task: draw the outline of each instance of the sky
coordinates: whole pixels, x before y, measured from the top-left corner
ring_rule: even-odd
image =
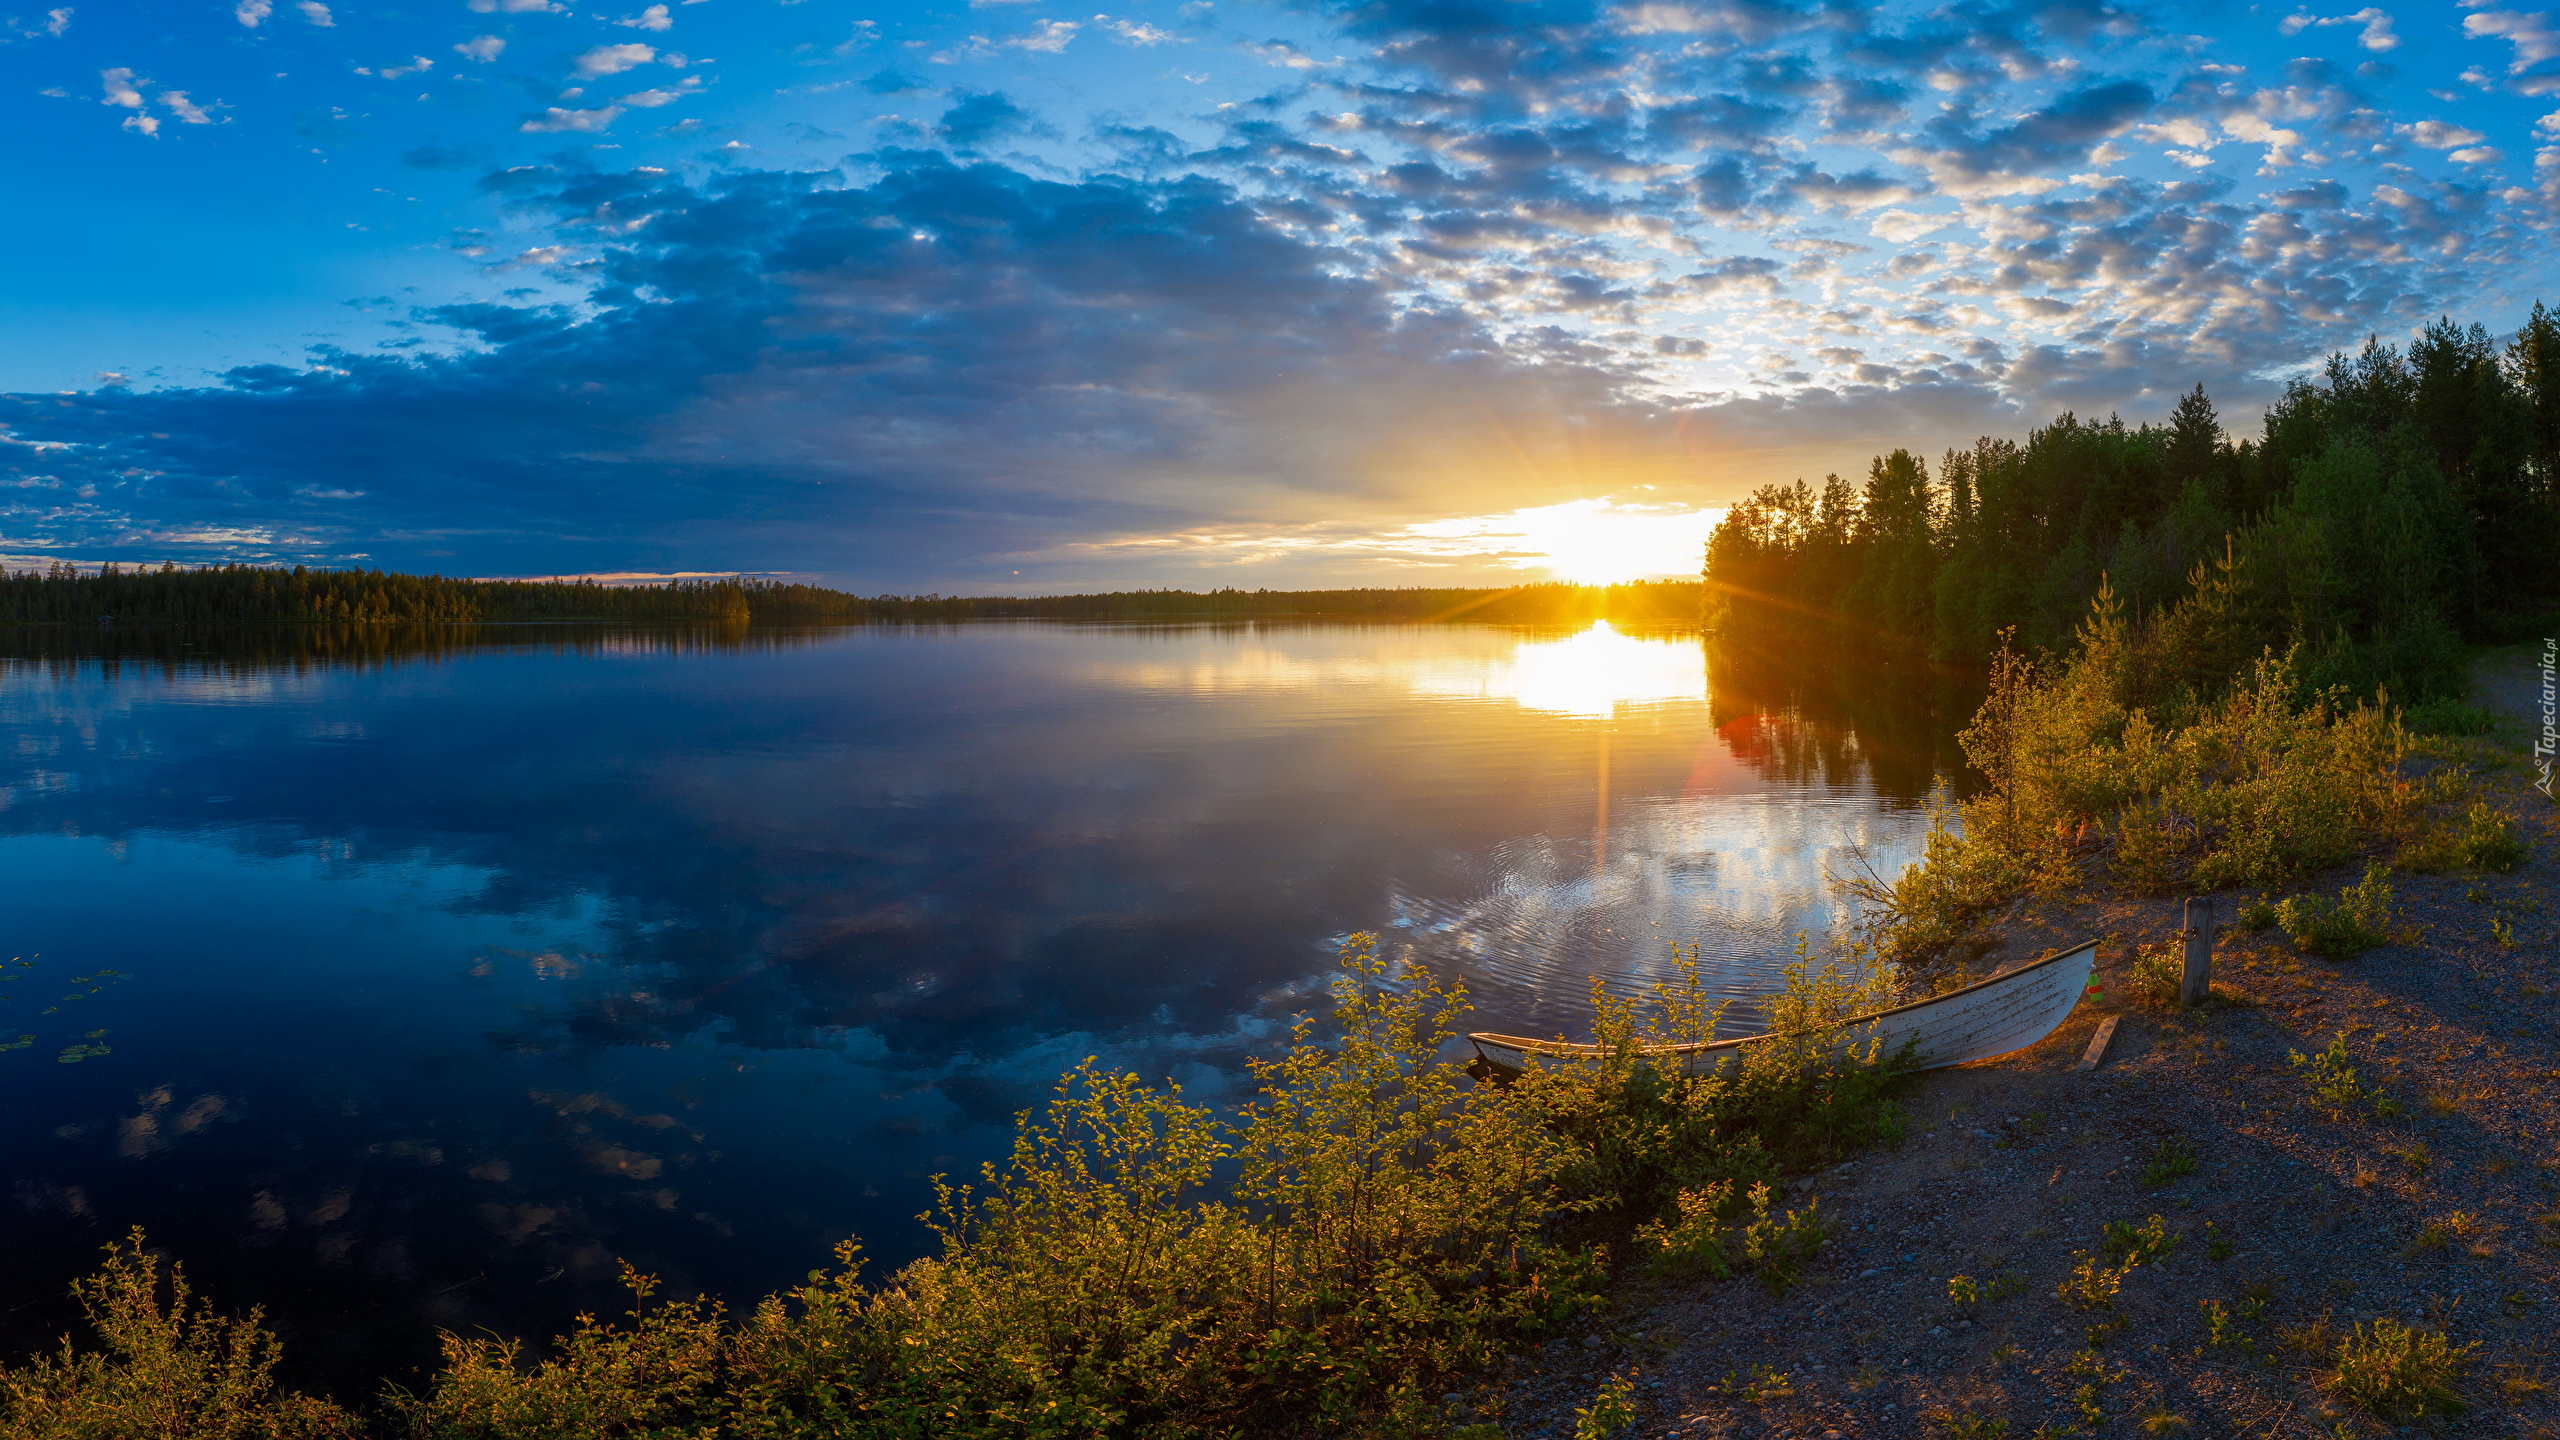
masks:
[[[1763,482],[1862,473],[1870,454],[2024,432],[2066,410],[2155,421],[2200,381],[2237,431],[2321,355],[2450,315],[2509,333],[2560,272],[2560,19],[2491,0],[2384,8],[2078,3],[1855,6],[1748,0],[962,1],[922,6],[710,0],[589,7],[575,0],[24,0],[0,16],[0,119],[15,136],[0,245],[0,551],[12,564],[254,560],[482,575],[772,573],[878,593],[1012,593],[1146,587],[1473,584],[1691,573],[1716,511]]]

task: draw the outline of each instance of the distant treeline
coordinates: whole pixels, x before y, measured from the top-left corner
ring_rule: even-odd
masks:
[[[1144,591],[1044,597],[861,596],[815,586],[754,579],[693,580],[612,587],[591,581],[486,581],[368,571],[243,565],[122,567],[109,563],[89,572],[60,562],[47,569],[0,576],[0,623],[189,623],[499,623],[544,620],[767,622],[943,621],[999,618],[1158,619],[1213,617],[1363,616],[1387,619],[1457,618],[1518,623],[1570,622],[1605,617],[1659,623],[1695,623],[1704,591],[1695,580],[1594,587],[1540,583],[1505,589],[1410,588],[1309,591]]]
[[[2333,355],[2319,379],[2292,382],[2255,440],[2227,438],[2200,384],[2162,427],[2062,416],[2023,441],[1989,438],[1943,456],[1934,480],[1922,458],[1900,449],[1874,460],[1862,490],[1834,474],[1821,488],[1765,486],[1725,518],[1708,543],[1711,625],[1763,625],[1784,616],[1808,616],[1965,662],[1986,656],[2010,626],[2030,651],[2065,648],[2103,583],[2133,620],[2158,614],[2209,578],[2229,593],[2235,628],[2221,643],[2235,655],[2303,641],[2309,680],[2370,688],[2384,682],[2406,699],[2457,685],[2460,637],[2503,637],[2553,589],[2560,508],[2560,320],[2537,303],[2526,327],[2502,349],[2483,328],[2439,321],[2404,351],[2370,340],[2358,356]]]

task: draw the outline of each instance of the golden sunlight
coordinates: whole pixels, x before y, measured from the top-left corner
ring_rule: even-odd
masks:
[[[1604,619],[1565,639],[1520,642],[1508,656],[1468,665],[1436,665],[1415,671],[1411,682],[1416,692],[1461,698],[1508,699],[1525,709],[1589,718],[1609,718],[1620,706],[1706,700],[1706,675],[1699,644],[1693,639],[1650,639],[1623,634]]]
[[[1627,503],[1600,497],[1508,512],[1409,525],[1404,534],[1440,543],[1442,554],[1499,554],[1503,563],[1514,568],[1547,570],[1557,578],[1578,584],[1601,585],[1653,578],[1694,576],[1701,566],[1704,544],[1724,510]]]

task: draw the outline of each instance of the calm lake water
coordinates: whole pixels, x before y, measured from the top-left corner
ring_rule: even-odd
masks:
[[[1661,975],[1671,942],[1696,940],[1726,994],[1764,993],[1797,932],[1840,920],[1822,875],[1860,846],[1888,874],[1910,856],[1931,784],[1955,768],[1944,699],[1924,672],[1709,646],[1694,636],[1395,625],[994,625],[806,630],[26,631],[0,636],[0,953],[42,958],[0,1029],[38,1028],[39,1047],[0,1055],[0,1348],[15,1356],[61,1332],[66,1282],[136,1223],[225,1305],[266,1304],[304,1381],[357,1389],[427,1357],[435,1327],[550,1332],[580,1305],[610,1306],[615,1258],[741,1302],[793,1281],[852,1233],[884,1264],[923,1252],[927,1177],[1002,1154],[1012,1114],[1087,1054],[1216,1095],[1321,992],[1342,938],[1375,929],[1396,954],[1466,978],[1486,1029],[1579,1031],[1590,975],[1634,991]],[[29,1018],[51,983],[105,967],[126,978],[59,1016]],[[58,1065],[60,1044],[103,1025],[111,1054]]]

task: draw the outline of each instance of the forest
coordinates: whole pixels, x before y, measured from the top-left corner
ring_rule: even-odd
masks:
[[[1923,458],[1901,448],[1873,460],[1863,488],[1831,474],[1820,487],[1766,485],[1726,515],[1707,547],[1708,623],[1724,629],[1795,617],[1928,650],[1944,662],[1982,662],[2010,630],[2031,653],[2063,650],[2102,589],[2138,625],[2211,582],[2231,591],[2232,623],[2222,647],[2240,655],[2302,643],[2305,681],[2417,699],[2459,690],[2459,641],[2519,639],[2550,592],[2560,478],[2560,318],[2538,303],[2514,340],[2500,347],[2483,327],[2439,319],[2403,350],[2375,339],[2287,386],[2254,439],[2226,434],[2202,385],[2187,393],[2165,424],[2095,422],[2067,413],[2020,441],[1987,437],[1941,456],[1934,478]]]
[[[1207,592],[1156,590],[1039,597],[863,596],[806,584],[737,577],[617,586],[586,580],[525,581],[477,580],[360,570],[225,564],[189,568],[103,565],[89,572],[59,561],[46,569],[0,575],[0,624],[238,624],[452,624],[557,621],[792,623],[1006,619],[1169,619],[1321,616],[1563,623],[1599,618],[1694,624],[1702,593],[1698,581],[1642,582],[1598,588],[1547,582],[1504,588],[1409,587],[1305,591],[1221,589]]]

